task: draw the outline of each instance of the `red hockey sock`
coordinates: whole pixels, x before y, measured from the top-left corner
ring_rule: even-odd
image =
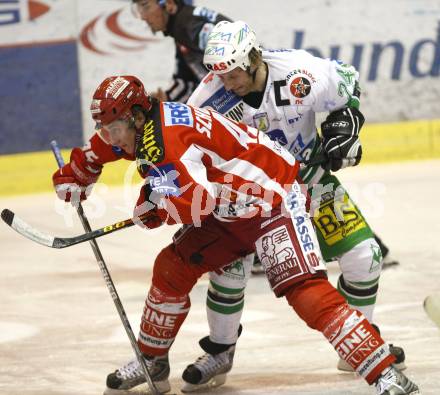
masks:
[[[190,305],[190,300],[188,296],[180,297],[173,297],[165,296],[159,289],[152,286],[147,297],[145,304],[140,330],[138,343],[140,349],[144,354],[158,356],[165,355],[168,351],[189,311]]]
[[[288,291],[286,297],[289,303],[297,313],[311,328],[321,331],[338,353],[340,357],[348,363],[370,384],[374,382],[382,371],[394,361],[395,357],[391,355],[387,346],[365,317],[358,311],[350,308],[342,297],[332,285],[325,279],[308,280]]]

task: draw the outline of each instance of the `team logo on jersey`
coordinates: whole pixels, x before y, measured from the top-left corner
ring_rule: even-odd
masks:
[[[301,75],[307,77],[312,83],[316,83],[316,80],[312,73],[307,70],[303,69],[294,69],[296,70],[292,70],[286,77],[286,80],[289,81],[290,79],[291,78],[296,76],[297,75]]]
[[[303,98],[307,96],[310,92],[311,90],[311,86],[310,82],[307,78],[303,77],[297,77],[291,82],[290,86],[290,90],[293,95],[294,96],[298,98]]]
[[[179,174],[176,170],[173,164],[168,164],[161,166],[155,166],[151,167],[148,173],[148,177],[150,186],[153,191],[158,193],[163,196],[180,196],[181,194],[180,185],[178,179]]]
[[[270,123],[269,122],[268,114],[265,111],[264,113],[260,113],[253,116],[253,119],[254,127],[263,132],[266,132],[269,128]]]
[[[191,110],[188,106],[180,103],[174,102],[164,102],[163,105],[164,116],[164,120],[165,126],[173,126],[180,125],[193,127],[193,118]]]

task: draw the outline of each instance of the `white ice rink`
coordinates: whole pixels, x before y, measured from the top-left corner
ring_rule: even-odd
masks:
[[[103,393],[106,375],[132,357],[133,353],[88,243],[62,250],[54,250],[28,241],[0,223],[0,395],[94,395]],[[426,316],[422,307],[423,300],[429,294],[440,291],[440,160],[388,165],[366,165],[338,173],[374,229],[390,248],[401,265],[383,272],[375,318],[385,339],[404,348],[407,356],[407,374],[419,385],[422,394],[440,395],[440,331]],[[276,300],[263,277],[252,277],[248,286],[243,320],[244,330],[238,344],[234,367],[226,384],[212,393],[220,395],[240,394],[259,395],[313,394],[352,395],[374,394],[375,390],[353,374],[340,373],[336,369],[336,354],[320,333],[312,331],[303,324],[283,299]],[[168,243],[174,229],[168,228],[148,233],[132,228],[101,238],[98,242],[136,334],[151,275],[152,263],[157,252]],[[202,352],[197,343],[199,338],[207,334],[204,303],[207,283],[205,278],[191,292],[192,308],[170,353],[172,391],[179,393],[182,370]],[[0,208],[8,208],[36,227],[59,236],[71,236],[84,232],[74,215],[75,227],[69,228],[55,209],[54,194],[39,195],[0,199]],[[108,204],[104,217],[89,220],[97,228],[130,216],[117,208],[126,206],[121,189],[106,189],[97,190]],[[337,265],[333,263],[329,265],[330,279],[334,285],[339,273]]]

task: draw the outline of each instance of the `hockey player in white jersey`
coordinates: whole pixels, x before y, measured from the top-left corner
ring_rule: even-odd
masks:
[[[261,51],[257,44],[255,34],[246,23],[239,21],[218,23],[210,34],[204,56],[204,64],[210,71],[189,99],[189,104],[201,107],[209,107],[235,120],[244,122],[266,133],[290,151],[302,164],[300,175],[307,186],[313,202],[311,212],[322,252],[327,261],[338,260],[342,274],[338,281],[338,289],[351,306],[359,310],[372,322],[382,264],[380,249],[369,226],[356,205],[331,171],[358,164],[363,153],[358,134],[364,121],[359,105],[358,73],[353,67],[333,60],[317,58],[302,50],[283,50]],[[254,257],[250,255],[219,272],[211,272],[207,301],[207,309],[210,334],[199,342],[205,354],[187,367],[183,374],[184,383],[183,392],[190,392],[223,384],[232,366],[236,342],[241,330],[240,322],[244,301],[244,292]],[[377,386],[378,394],[410,394],[404,387],[405,378],[397,371],[393,378]],[[405,357],[402,348],[390,346],[390,350],[397,358],[397,367],[403,370]],[[321,125],[322,137],[318,135],[315,123],[315,114],[321,112],[330,113]],[[337,363],[340,370],[353,370],[342,359]],[[271,266],[263,260],[263,266]]]

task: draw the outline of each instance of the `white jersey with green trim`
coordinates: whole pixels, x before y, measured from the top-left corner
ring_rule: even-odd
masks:
[[[280,49],[263,51],[262,56],[269,70],[264,94],[259,108],[253,108],[232,92],[226,91],[220,78],[211,72],[204,79],[190,97],[188,104],[199,107],[209,107],[233,119],[250,125],[266,133],[293,154],[298,161],[304,162],[314,158],[322,150],[315,123],[315,114],[319,112],[330,112],[343,107],[349,103],[358,100],[354,95],[358,73],[353,66],[342,64],[334,60],[318,58],[303,50]],[[303,165],[300,174],[304,181],[311,185],[318,182],[324,171],[320,166],[307,166]]]

